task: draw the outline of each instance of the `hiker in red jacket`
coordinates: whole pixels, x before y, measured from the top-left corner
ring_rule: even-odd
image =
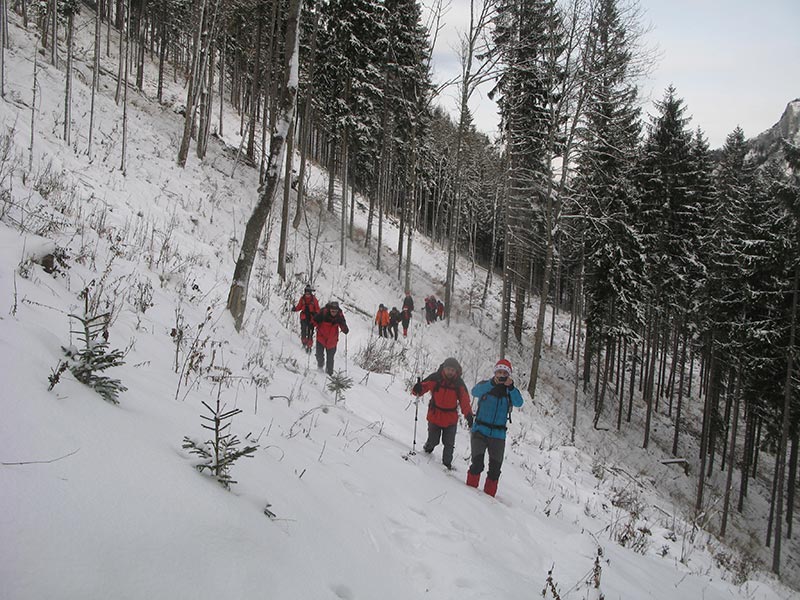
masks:
[[[294,312],[300,312],[301,336],[301,341],[303,346],[307,353],[311,353],[314,330],[313,316],[317,314],[320,310],[319,304],[317,299],[314,295],[311,286],[306,286],[303,294],[297,304],[293,309]]]
[[[469,393],[461,377],[462,371],[461,367],[457,360],[451,357],[444,361],[438,370],[416,384],[412,389],[412,394],[419,397],[430,391],[431,395],[427,416],[428,426],[428,438],[422,449],[427,453],[431,453],[441,440],[444,447],[442,458],[442,463],[451,470],[458,419],[458,409],[460,408],[471,428],[473,423],[473,415],[471,410]]]
[[[338,342],[339,330],[346,335],[350,332],[345,319],[337,301],[331,301],[318,313],[313,317],[313,321],[317,328],[316,356],[318,367],[321,371],[324,366],[328,375],[333,375],[334,357]]]
[[[430,324],[436,320],[436,298],[432,295],[425,299],[425,308],[426,324],[430,325]]]

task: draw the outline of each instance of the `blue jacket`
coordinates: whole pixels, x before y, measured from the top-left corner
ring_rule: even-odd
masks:
[[[478,398],[478,406],[472,430],[492,438],[506,439],[506,426],[509,416],[509,404],[520,408],[523,404],[523,399],[519,390],[514,387],[508,387],[504,385],[494,385],[490,379],[476,383],[471,392],[473,396]]]

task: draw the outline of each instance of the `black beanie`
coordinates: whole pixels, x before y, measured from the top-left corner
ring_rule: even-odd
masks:
[[[456,369],[460,374],[461,370],[461,366],[455,358],[449,356],[442,364],[442,369],[447,367],[451,367]]]

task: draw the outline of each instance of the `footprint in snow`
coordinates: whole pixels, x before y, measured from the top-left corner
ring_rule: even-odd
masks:
[[[333,591],[337,598],[344,600],[353,600],[354,596],[352,590],[347,586],[343,584],[336,584],[331,586],[331,590]]]

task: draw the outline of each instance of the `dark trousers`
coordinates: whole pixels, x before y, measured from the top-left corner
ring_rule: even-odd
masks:
[[[454,447],[457,429],[457,424],[443,428],[428,421],[428,438],[423,448],[427,453],[431,453],[441,440],[444,447],[442,455],[442,463],[449,467],[451,466],[454,452]]]
[[[383,325],[379,325],[379,336],[382,337],[388,337],[388,326]]]
[[[316,354],[317,364],[320,368],[324,366],[326,367],[326,371],[328,375],[332,375],[334,367],[334,356],[336,352],[336,347],[326,349],[322,343],[318,342],[316,344]]]
[[[314,333],[314,326],[310,319],[301,319],[301,339],[304,346],[310,348],[312,344]]]
[[[393,337],[396,341],[398,338],[398,323],[394,323],[389,325],[389,331],[390,337]]]
[[[484,456],[488,449],[489,461],[489,466],[487,474],[487,478],[493,480],[498,480],[500,475],[504,456],[505,439],[493,438],[484,435],[478,432],[471,433],[471,450],[472,462],[468,471],[475,475],[479,475],[484,469]]]
[[[404,333],[406,336],[410,321],[410,320],[403,319],[401,321]]]

